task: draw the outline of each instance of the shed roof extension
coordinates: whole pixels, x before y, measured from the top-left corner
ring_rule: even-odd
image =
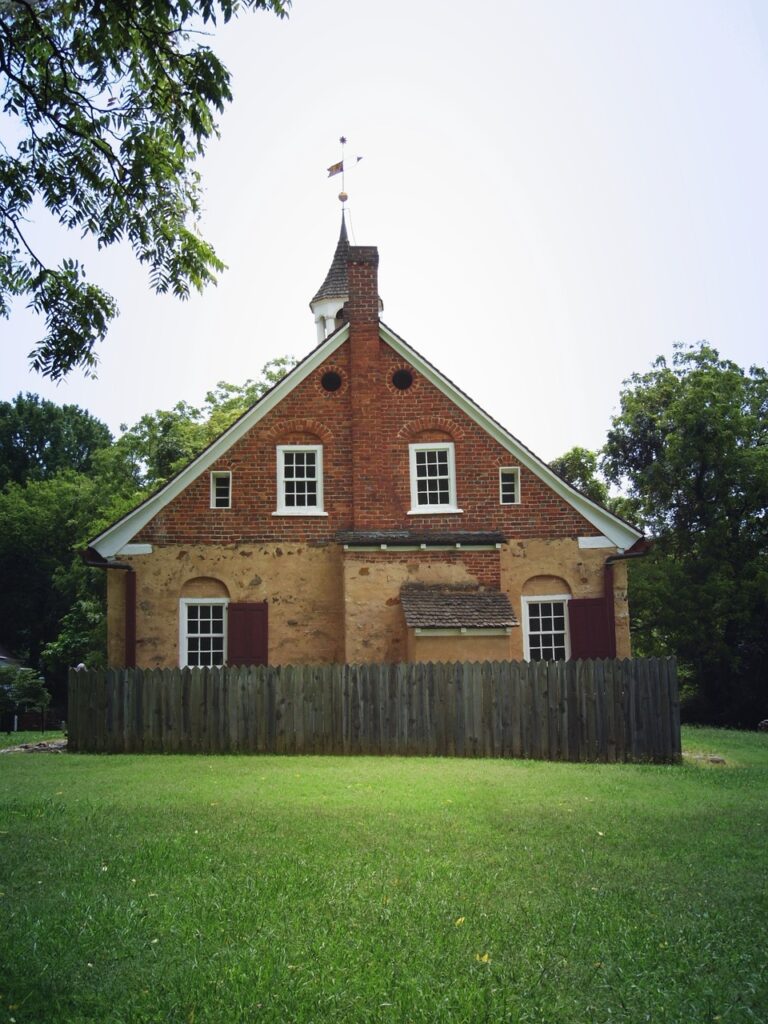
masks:
[[[426,628],[458,628],[477,629],[491,628],[495,629],[511,627],[519,624],[506,593],[470,585],[441,585],[407,584],[401,588],[400,596],[406,622],[409,627]]]

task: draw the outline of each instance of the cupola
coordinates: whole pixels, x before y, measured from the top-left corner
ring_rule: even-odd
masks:
[[[349,298],[348,263],[350,249],[344,213],[342,209],[342,218],[339,238],[330,267],[323,283],[311,301],[310,306],[315,318],[318,344],[346,322],[343,307]],[[379,297],[379,310],[383,309],[383,304]]]

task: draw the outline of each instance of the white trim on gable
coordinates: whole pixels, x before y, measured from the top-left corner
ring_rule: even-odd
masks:
[[[438,372],[428,361],[384,324],[380,323],[380,337],[399,355],[413,367],[510,453],[523,465],[537,476],[603,534],[621,553],[630,548],[643,534],[570,486],[547,465],[476,404],[454,384]]]
[[[153,550],[153,546],[150,544],[140,544],[127,544],[117,552],[117,555],[122,556],[134,556],[152,554]]]
[[[612,547],[614,545],[610,538],[601,535],[596,537],[578,537],[578,544],[580,549],[594,549]]]
[[[317,347],[227,430],[162,488],[136,508],[91,541],[91,546],[105,559],[114,557],[171,501],[202,473],[207,470],[269,412],[349,339],[349,324],[345,324]],[[513,456],[516,461],[540,478],[597,529],[608,544],[623,553],[642,537],[642,533],[574,489],[447,378],[413,348],[384,324],[379,323],[379,337]]]
[[[202,473],[207,470],[285,397],[343,344],[349,338],[349,325],[346,324],[317,347],[231,426],[162,488],[136,508],[91,541],[90,545],[104,558],[111,558],[120,550],[171,501]]]

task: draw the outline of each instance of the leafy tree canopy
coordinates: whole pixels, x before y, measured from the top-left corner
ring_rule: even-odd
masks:
[[[725,540],[743,537],[745,531],[756,539],[765,535],[768,494],[768,372],[755,366],[747,372],[731,361],[721,359],[717,351],[704,343],[698,346],[676,346],[670,365],[663,357],[656,360],[651,371],[630,377],[621,394],[621,412],[614,420],[604,449],[603,470],[610,481],[625,486],[638,501],[643,520],[653,533],[673,536],[678,547],[694,549],[701,530],[714,531]]]
[[[138,472],[143,486],[153,489],[163,484],[226,429],[295,365],[296,360],[289,355],[269,361],[262,369],[261,375],[257,380],[249,379],[242,385],[234,385],[222,381],[206,394],[202,406],[195,406],[182,400],[170,410],[160,410],[144,416],[132,427],[124,432],[115,444],[115,455],[124,460]]]
[[[42,711],[47,707],[51,699],[50,693],[47,689],[43,678],[34,670],[29,668],[5,666],[0,669],[0,688],[3,692],[3,710],[12,709],[21,711],[32,710]]]
[[[0,402],[0,487],[11,481],[22,484],[29,480],[47,479],[65,468],[83,472],[91,469],[95,452],[110,447],[113,437],[106,425],[75,405],[62,406],[29,393],[25,395],[20,394],[11,402]]]
[[[677,653],[684,678],[690,682],[690,715],[721,723],[752,724],[764,716],[768,694],[765,666],[768,661],[768,414],[768,374],[761,368],[744,369],[721,357],[711,346],[676,346],[671,363],[660,357],[648,373],[635,374],[625,383],[619,412],[607,437],[602,465],[608,480],[628,490],[646,526],[655,537],[654,553],[632,566],[630,595],[636,648],[640,654]]]
[[[598,454],[582,447],[576,446],[551,462],[550,467],[558,474],[588,497],[605,506],[609,498],[608,487],[598,474]]]
[[[0,9],[0,95],[4,111],[19,127],[17,141],[0,146],[0,314],[8,317],[12,298],[22,295],[45,320],[47,331],[31,354],[32,367],[57,380],[77,366],[91,372],[96,364],[95,344],[103,339],[117,311],[113,298],[87,279],[79,261],[65,257],[55,266],[31,244],[26,223],[33,204],[42,203],[63,226],[93,237],[100,248],[127,239],[137,259],[148,266],[153,289],[183,297],[213,281],[224,265],[195,228],[200,206],[200,179],[194,163],[216,131],[215,117],[231,98],[229,73],[200,35],[220,20],[226,23],[243,8],[268,9],[284,17],[291,0],[155,0],[140,3],[117,0],[6,0]]]
[[[199,407],[180,401],[173,409],[146,416],[111,444],[107,428],[75,407],[58,407],[30,395],[10,406],[11,412],[25,410],[24,422],[32,423],[36,429],[18,433],[24,469],[0,488],[0,571],[6,586],[0,589],[0,638],[21,660],[43,668],[58,697],[63,696],[67,668],[82,661],[93,667],[102,664],[105,656],[104,573],[85,567],[78,553],[89,539],[123,515],[207,445],[286,374],[295,361],[291,356],[267,362],[259,378],[237,386],[220,381]],[[61,444],[59,420],[71,411],[75,426],[88,438],[91,426],[96,439],[92,447]]]

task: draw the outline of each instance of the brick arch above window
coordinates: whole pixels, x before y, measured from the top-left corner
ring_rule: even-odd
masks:
[[[438,429],[426,429],[410,435],[409,441],[416,443],[428,443],[433,442],[437,443],[446,442],[453,442],[454,438],[452,434],[444,430]]]
[[[404,424],[398,432],[398,438],[413,441],[454,441],[463,438],[465,432],[463,427],[455,421],[445,417],[421,417]]]
[[[512,456],[509,453],[503,452],[490,458],[490,463],[498,467],[513,467],[522,468],[519,462]]]
[[[181,588],[179,596],[183,598],[229,598],[230,594],[226,585],[221,580],[211,577],[199,576],[186,580]]]
[[[319,443],[328,444],[333,441],[333,433],[329,427],[321,421],[313,418],[296,418],[287,420],[282,420],[267,432],[267,436],[274,444],[315,444]]]

